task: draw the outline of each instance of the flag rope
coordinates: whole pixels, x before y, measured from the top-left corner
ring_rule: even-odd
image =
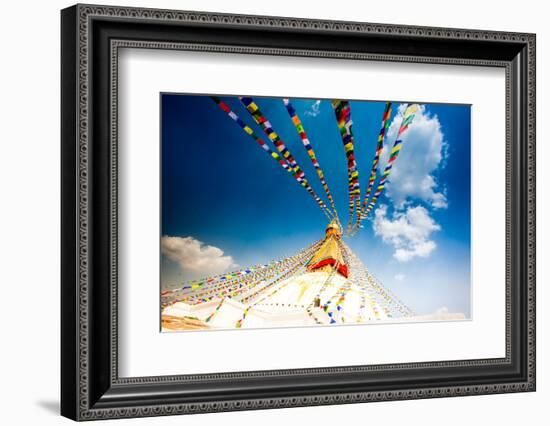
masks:
[[[381,128],[379,134],[374,158],[371,170],[371,174],[369,178],[369,183],[365,195],[362,206],[362,210],[364,210],[371,194],[372,189],[376,178],[376,174],[381,153],[383,149],[383,144],[386,133],[390,123],[389,119],[391,115],[391,102],[387,102],[383,114]]]
[[[379,182],[376,191],[372,197],[364,213],[363,217],[366,217],[372,210],[376,204],[385,187],[385,185],[391,172],[393,165],[399,154],[403,144],[402,136],[412,122],[418,109],[418,104],[406,104],[405,110],[403,114],[401,123],[397,135],[396,139],[390,152],[390,157]]]
[[[293,170],[298,174],[311,189],[313,191],[307,180],[305,173],[302,168],[301,168],[285,143],[281,138],[278,133],[275,132],[271,123],[262,112],[257,103],[255,103],[253,98],[249,97],[239,97],[239,99],[254,120],[261,128]],[[323,201],[323,205],[326,210],[330,212],[325,203]],[[332,213],[330,215],[332,218]]]
[[[372,165],[368,184],[364,198],[358,218],[354,228],[355,231],[360,225],[362,220],[366,217],[365,212],[369,198],[375,183],[380,156],[382,152],[384,139],[390,123],[391,110],[392,102],[386,102],[386,103],[382,117],[381,127],[378,138]]]
[[[294,126],[312,163],[314,167],[332,208],[332,210],[337,221],[340,222],[334,200],[325,178],[324,173],[318,161],[314,150],[308,137],[304,127],[300,119],[297,114],[296,110],[288,98],[284,98],[283,102]]]
[[[351,109],[348,101],[342,100],[333,100],[332,103],[343,144],[347,160],[348,176],[349,209],[348,222],[346,231],[348,234],[351,229],[355,212],[359,212],[360,206],[360,191],[359,174],[355,157],[354,148],[354,140],[352,128]]]
[[[253,139],[273,158],[288,172],[293,175],[296,180],[315,200],[329,221],[333,218],[330,212],[326,205],[317,195],[307,181],[302,171],[290,167],[287,161],[274,151],[258,136],[254,132],[237,114],[233,112],[229,106],[218,97],[212,96],[211,98],[234,122],[238,124],[241,129]]]

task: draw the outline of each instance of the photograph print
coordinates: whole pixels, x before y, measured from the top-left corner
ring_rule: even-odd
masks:
[[[417,101],[320,99],[199,94],[161,93],[161,134],[160,327],[162,332],[350,325],[382,323],[471,320],[471,278],[471,219],[470,184],[471,105],[423,103]]]

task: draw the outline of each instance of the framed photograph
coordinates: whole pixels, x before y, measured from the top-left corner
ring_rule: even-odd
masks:
[[[62,10],[62,313],[62,415],[75,420],[84,420],[530,391],[535,391],[535,35],[530,34],[83,5]]]

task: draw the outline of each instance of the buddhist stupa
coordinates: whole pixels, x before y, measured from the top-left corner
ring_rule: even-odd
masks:
[[[234,272],[225,276],[219,276],[192,283],[179,289],[163,293],[162,324],[164,330],[255,328],[359,323],[408,317],[412,316],[412,312],[378,283],[366,268],[341,239],[342,231],[338,222],[334,220],[327,225],[324,238],[292,257],[269,264]]]

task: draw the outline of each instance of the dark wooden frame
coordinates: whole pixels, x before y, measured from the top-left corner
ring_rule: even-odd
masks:
[[[535,391],[535,35],[528,34],[235,15],[84,5],[77,5],[61,11],[62,41],[62,124],[62,271],[61,414],[76,420],[236,410],[525,391]],[[354,60],[376,60],[489,66],[506,68],[506,171],[506,292],[506,358],[372,366],[357,366],[185,376],[119,378],[117,364],[117,171],[116,167],[117,51],[122,47],[195,50],[339,58]]]

